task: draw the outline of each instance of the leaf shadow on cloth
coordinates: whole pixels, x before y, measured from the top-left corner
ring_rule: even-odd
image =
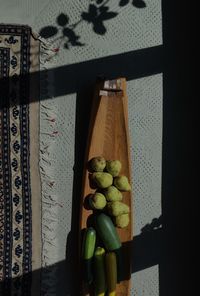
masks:
[[[156,49],[149,48],[134,52],[121,54],[113,57],[104,58],[79,64],[60,67],[49,71],[57,76],[55,96],[77,92],[81,93],[77,96],[77,113],[76,132],[77,138],[81,135],[82,146],[78,147],[77,141],[75,170],[79,171],[79,160],[83,161],[84,137],[84,131],[87,127],[88,118],[81,117],[81,105],[84,105],[83,98],[85,85],[89,91],[96,76],[103,73],[108,77],[112,76],[114,71],[116,77],[123,75],[129,80],[143,77],[163,72],[163,114],[164,118],[163,127],[162,205],[162,228],[155,229],[155,227],[134,237],[131,243],[133,251],[133,271],[137,272],[155,264],[159,264],[159,296],[176,296],[180,294],[181,289],[187,290],[188,276],[188,270],[185,266],[187,259],[191,260],[192,256],[187,246],[193,238],[188,236],[194,224],[188,217],[191,206],[193,210],[191,190],[186,187],[191,177],[191,163],[194,152],[190,154],[193,141],[190,141],[194,131],[191,126],[191,121],[186,120],[188,113],[192,111],[192,103],[187,101],[191,96],[191,71],[186,72],[191,56],[182,54],[185,47],[185,29],[175,26],[179,23],[176,17],[181,18],[181,25],[186,24],[184,15],[179,14],[179,5],[174,8],[174,1],[163,1],[163,34],[164,46]],[[63,295],[80,295],[71,291],[77,287],[75,283],[77,266],[76,247],[78,226],[76,222],[67,240],[66,260],[49,267],[50,270],[58,267],[66,288]],[[73,211],[72,220],[75,221],[78,214],[76,205],[78,201],[73,195]],[[74,181],[74,188],[81,180],[80,174]],[[32,272],[32,276],[37,276],[42,270]],[[147,247],[155,253],[148,257],[151,252],[147,252]],[[18,280],[10,279],[8,283],[13,283]],[[6,283],[2,282],[0,286],[0,291]],[[188,197],[191,197],[191,204],[188,203]],[[187,195],[187,201],[183,198]],[[160,57],[160,50],[163,51]],[[187,155],[191,155],[190,160]],[[62,290],[58,286],[58,291]],[[83,121],[85,125],[82,127]]]
[[[74,23],[71,22],[69,17],[66,13],[62,13],[57,16],[55,25],[50,25],[43,27],[40,31],[40,35],[44,38],[50,38],[54,42],[59,42],[60,46],[62,44],[65,49],[69,49],[75,46],[83,46],[86,44],[81,39],[81,37],[76,31],[77,26],[83,22],[86,22],[87,24],[92,26],[92,30],[95,34],[100,35],[105,35],[107,31],[106,23],[110,20],[117,17],[120,12],[113,11],[110,5],[109,0],[103,1],[96,0],[98,1],[90,1],[93,3],[90,3],[85,11],[80,12],[80,16],[81,17],[77,16],[78,21]],[[119,8],[121,8],[131,3],[134,8],[145,8],[147,3],[143,0],[135,0],[131,1],[127,0],[121,0],[118,4]]]

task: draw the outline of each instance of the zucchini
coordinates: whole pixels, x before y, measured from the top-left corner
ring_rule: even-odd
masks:
[[[95,295],[98,296],[104,296],[106,291],[106,284],[105,265],[105,249],[100,247],[97,247],[95,251],[94,258],[94,283]]]
[[[115,296],[116,294],[117,275],[117,267],[116,256],[114,252],[110,252],[105,255],[106,272],[106,276],[108,291],[108,296]]]
[[[113,223],[110,217],[103,213],[102,213],[96,216],[95,226],[96,230],[106,249],[109,251],[117,250],[117,249],[121,248],[121,242],[119,236]]]
[[[82,253],[83,263],[83,269],[84,279],[86,283],[91,284],[93,280],[92,263],[93,256],[94,254],[96,239],[96,232],[94,228],[90,227],[85,230],[85,231],[83,239]]]
[[[85,231],[83,239],[83,259],[85,259],[87,260],[92,258],[94,254],[96,239],[96,232],[94,228],[92,227],[90,227],[85,230]]]

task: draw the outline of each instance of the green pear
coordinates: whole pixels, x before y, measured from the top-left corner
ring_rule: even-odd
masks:
[[[116,216],[115,219],[115,225],[120,228],[124,228],[128,226],[129,224],[130,219],[129,218],[129,214],[121,214],[123,215]]]
[[[122,194],[115,186],[111,186],[109,187],[104,190],[104,194],[108,202],[109,201],[121,201],[122,199]]]
[[[124,191],[131,191],[131,187],[129,183],[128,178],[125,176],[119,176],[114,179],[114,185],[119,189],[117,190]]]
[[[111,174],[104,172],[95,172],[92,174],[92,178],[93,180],[99,188],[106,188],[112,185],[113,181],[113,178]]]
[[[120,161],[118,160],[110,160],[106,162],[106,168],[107,172],[111,174],[114,177],[118,176],[121,170],[121,168],[122,166]]]
[[[103,172],[104,168],[105,170],[106,165],[106,161],[103,157],[99,156],[100,157],[95,157],[90,160],[90,166],[93,171],[98,172]]]
[[[93,209],[97,209],[99,210],[103,209],[106,205],[107,204],[105,196],[101,193],[97,192],[89,199],[89,202],[91,206]]]
[[[122,202],[118,201],[113,201],[115,202],[111,202],[107,203],[107,209],[108,213],[112,216],[118,216],[123,214],[127,214],[131,211],[130,210],[129,206]]]

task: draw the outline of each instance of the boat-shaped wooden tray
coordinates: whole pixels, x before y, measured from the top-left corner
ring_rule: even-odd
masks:
[[[97,84],[94,96],[90,122],[84,167],[83,182],[83,186],[80,209],[80,231],[87,227],[88,218],[92,213],[92,211],[85,208],[84,203],[85,198],[90,194],[94,192],[90,185],[89,178],[89,173],[87,169],[88,162],[92,157],[101,156],[108,160],[118,159],[121,161],[122,165],[121,175],[126,175],[131,182],[131,171],[130,148],[128,122],[128,101],[126,89],[126,78],[120,78],[115,80],[104,81]],[[130,296],[131,260],[131,243],[133,235],[132,230],[132,192],[123,192],[123,202],[127,204],[131,210],[129,226],[123,229],[117,228],[122,244],[123,276],[122,281],[117,285],[116,296]],[[80,294],[83,295],[91,295],[91,292],[87,292],[83,289]]]

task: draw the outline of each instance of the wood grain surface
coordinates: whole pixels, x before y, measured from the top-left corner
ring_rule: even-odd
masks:
[[[94,97],[89,130],[84,167],[83,182],[83,189],[81,198],[80,213],[80,231],[87,227],[88,218],[92,213],[92,211],[85,208],[84,205],[84,201],[87,196],[95,191],[95,190],[91,188],[89,180],[89,173],[87,169],[88,161],[92,158],[98,156],[102,156],[107,160],[119,159],[122,164],[122,169],[119,175],[126,175],[131,182],[131,171],[130,150],[128,121],[128,100],[126,90],[126,80],[120,77],[117,81],[119,84],[115,90],[106,90],[106,83],[101,83],[96,86]],[[132,229],[132,210],[130,214],[130,222],[127,228],[121,229],[117,228],[122,243],[123,269],[123,280],[117,285],[116,296],[130,296],[131,260],[131,241],[133,236]],[[123,192],[123,202],[127,204],[132,209],[132,192]],[[87,291],[82,284],[81,295],[92,295],[92,293]]]

